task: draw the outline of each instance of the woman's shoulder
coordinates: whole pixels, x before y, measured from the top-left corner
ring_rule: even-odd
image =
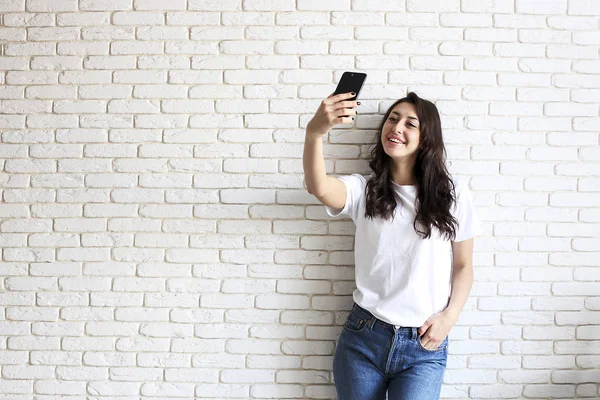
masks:
[[[338,179],[340,179],[344,181],[351,182],[358,186],[365,186],[367,181],[368,181],[368,177],[366,177],[363,175],[359,173],[354,173],[346,175],[338,176]]]

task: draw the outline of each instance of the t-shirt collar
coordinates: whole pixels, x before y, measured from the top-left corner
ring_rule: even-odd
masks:
[[[400,185],[395,182],[392,180],[390,180],[390,181],[395,188],[400,190],[412,193],[415,193],[417,189],[417,185]]]

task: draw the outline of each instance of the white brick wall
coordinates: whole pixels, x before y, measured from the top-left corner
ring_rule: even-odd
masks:
[[[443,399],[556,398],[600,398],[600,73],[599,0],[379,0],[226,0],[1,0],[0,5],[0,241],[0,399],[92,399],[259,398],[334,399],[331,367],[335,342],[353,299],[353,224],[348,220],[328,220],[322,206],[304,190],[301,160],[304,128],[321,99],[331,93],[344,69],[368,72],[355,129],[333,129],[324,148],[328,173],[366,172],[369,143],[383,111],[409,89],[438,103],[453,172],[469,180],[482,222],[482,236],[476,240],[474,288],[452,336]]]

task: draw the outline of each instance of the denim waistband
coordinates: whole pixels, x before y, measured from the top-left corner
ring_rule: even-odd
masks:
[[[405,327],[391,324],[376,317],[370,312],[360,306],[354,302],[352,310],[361,314],[368,320],[368,329],[373,330],[374,325],[378,324],[392,331],[403,331],[409,333],[410,338],[414,339],[414,338],[418,337],[418,327]]]

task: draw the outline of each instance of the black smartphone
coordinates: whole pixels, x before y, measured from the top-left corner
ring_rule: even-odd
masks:
[[[353,92],[357,95],[347,100],[356,100],[359,94],[366,79],[367,73],[351,72],[345,71],[340,80],[334,93],[334,95],[344,93]]]

